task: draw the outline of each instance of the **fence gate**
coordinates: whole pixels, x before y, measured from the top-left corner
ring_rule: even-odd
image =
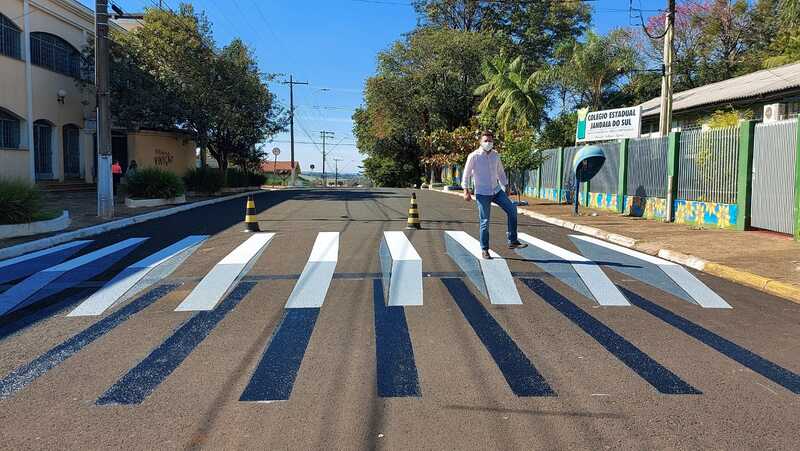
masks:
[[[793,233],[793,214],[795,179],[795,166],[797,143],[797,119],[767,124],[756,124],[754,138],[751,209],[751,226],[789,234]]]

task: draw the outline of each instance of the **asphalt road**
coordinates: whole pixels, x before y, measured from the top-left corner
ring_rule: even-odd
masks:
[[[210,312],[173,311],[215,265],[251,235],[243,233],[244,201],[230,201],[99,235],[81,254],[137,236],[150,239],[91,280],[0,318],[0,449],[373,449],[796,449],[800,418],[800,306],[702,273],[696,276],[734,308],[707,310],[615,270],[605,270],[634,306],[604,308],[572,289],[565,281],[504,247],[504,217],[498,208],[493,211],[492,248],[506,258],[523,305],[491,305],[445,251],[444,230],[462,230],[477,238],[477,211],[474,204],[443,194],[417,190],[423,229],[406,233],[422,260],[424,305],[386,309],[381,288],[379,246],[384,231],[404,229],[410,193],[407,189],[321,191],[309,190],[267,192],[256,197],[260,228],[277,234],[231,293]],[[95,317],[66,317],[88,294],[125,267],[192,233],[212,236],[156,287]],[[339,232],[338,262],[322,308],[284,309],[320,232]],[[520,216],[520,231],[580,254],[565,230]]]

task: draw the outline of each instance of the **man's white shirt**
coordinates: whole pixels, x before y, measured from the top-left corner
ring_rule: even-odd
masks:
[[[508,180],[498,153],[493,150],[486,152],[479,148],[471,153],[468,157],[465,165],[462,177],[462,186],[465,190],[469,189],[470,181],[474,179],[474,193],[480,195],[494,195],[502,189],[508,184]]]

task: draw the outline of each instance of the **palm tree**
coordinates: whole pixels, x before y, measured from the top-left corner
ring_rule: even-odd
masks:
[[[538,126],[546,103],[546,99],[539,90],[536,78],[532,78],[527,72],[523,59],[519,56],[510,61],[506,54],[502,53],[496,57],[485,62],[482,69],[485,82],[474,90],[475,95],[483,97],[478,107],[478,111],[482,114],[491,116],[501,128],[504,134],[508,134],[512,129],[530,129]]]
[[[588,31],[585,42],[571,42],[563,45],[556,51],[562,62],[555,66],[533,73],[528,81],[536,85],[560,85],[574,95],[576,104],[589,106],[592,111],[601,109],[609,98],[619,91],[619,83],[636,67],[638,62],[635,51],[629,42],[629,37],[626,31],[617,28],[604,37]]]

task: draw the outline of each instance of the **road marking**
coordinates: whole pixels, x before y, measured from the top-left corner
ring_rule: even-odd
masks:
[[[422,272],[422,260],[405,234],[400,231],[386,231],[380,245],[380,254],[383,282],[383,289],[388,293],[384,293],[388,299],[388,306],[423,305]]]
[[[493,251],[489,250],[492,259],[486,260],[481,257],[482,252],[479,241],[463,231],[445,231],[445,246],[448,254],[462,270],[481,293],[489,299],[492,304],[502,304],[517,305],[522,303],[511,273],[505,260]]]
[[[67,316],[72,317],[100,315],[113,305],[130,298],[167,276],[178,266],[173,266],[166,271],[160,271],[157,277],[145,277],[155,272],[157,267],[168,262],[179,255],[183,258],[187,257],[207,239],[208,235],[191,235],[127,267],[101,288],[89,297]]]
[[[713,349],[744,366],[796,394],[800,394],[800,375],[780,366],[693,322],[662,307],[627,289],[620,287],[633,304]]]
[[[295,380],[304,356],[320,310],[319,308],[293,308],[284,310],[284,315],[250,380],[247,386],[240,397],[240,401],[266,402],[271,401],[288,400],[291,394]]]
[[[666,291],[671,292],[689,301],[697,304],[705,308],[732,308],[727,302],[682,266],[672,262],[627,248],[591,237],[578,235],[569,235],[584,254],[592,251],[586,246],[581,247],[579,243],[584,242],[622,254],[647,263],[658,268],[685,293],[690,297],[687,298],[666,288]],[[644,278],[640,280],[657,287],[664,289],[660,284],[651,282]],[[640,279],[640,271],[634,271],[629,274]],[[625,272],[623,267],[618,270]],[[599,260],[597,257],[592,260]]]
[[[57,366],[128,319],[175,289],[180,284],[166,284],[157,287],[134,300],[129,304],[103,319],[90,326],[62,343],[52,348],[32,361],[16,369],[0,380],[0,400],[9,398],[15,393],[21,390],[51,369]]]
[[[19,279],[30,275],[52,266],[58,264],[73,255],[92,242],[92,240],[79,240],[5,260],[0,262],[0,284]]]
[[[555,392],[549,385],[523,352],[470,291],[461,279],[447,279],[441,280],[475,332],[496,363],[514,394],[521,397],[534,396],[556,396]]]
[[[373,280],[374,325],[376,344],[377,389],[379,397],[417,397],[421,395],[413,350],[403,306],[386,306],[384,299],[384,291],[381,280]]]
[[[131,238],[75,258],[38,272],[34,274],[0,294],[0,315],[12,312],[32,304],[47,297],[65,290],[89,279],[105,271],[127,255],[148,238]]]
[[[337,265],[339,242],[339,232],[319,232],[315,241],[309,259],[291,293],[285,307],[290,308],[321,308]]]
[[[702,394],[702,392],[692,386],[650,357],[626,339],[615,332],[603,323],[590,315],[543,282],[536,279],[523,279],[525,285],[576,325],[658,391],[665,394]]]
[[[117,404],[128,405],[142,403],[191,353],[211,332],[239,303],[251,290],[255,284],[251,282],[241,282],[234,287],[215,310],[197,312],[137,365],[129,371],[96,400],[96,405],[113,405]]]
[[[255,233],[231,252],[212,268],[206,276],[199,282],[182,303],[178,305],[175,311],[204,311],[213,310],[218,303],[223,299],[241,277],[247,273],[252,265],[258,258],[275,234],[271,233]]]
[[[539,263],[543,260],[533,247],[538,249],[551,256],[555,256],[563,262],[557,264],[563,267],[563,263],[568,263],[577,275],[582,283],[591,292],[591,296],[598,304],[606,306],[629,306],[630,304],[602,270],[596,263],[582,256],[521,232],[518,236],[520,240],[529,243],[532,247],[517,249],[517,253],[534,261],[533,262],[549,272],[552,264]]]

